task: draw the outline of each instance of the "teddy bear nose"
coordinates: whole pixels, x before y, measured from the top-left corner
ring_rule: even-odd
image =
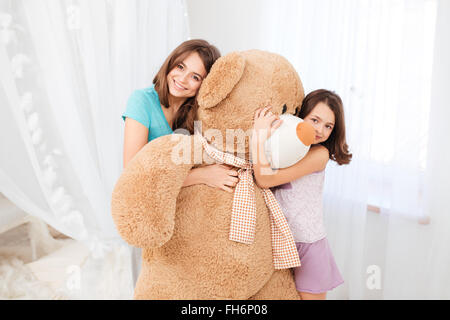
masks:
[[[306,146],[310,146],[314,141],[315,136],[315,132],[313,126],[308,123],[304,122],[300,122],[297,126],[296,128],[296,132],[297,136],[302,143]]]

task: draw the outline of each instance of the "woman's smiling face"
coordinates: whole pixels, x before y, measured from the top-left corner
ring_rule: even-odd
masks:
[[[189,98],[196,95],[204,78],[205,78],[207,73],[202,60],[197,52],[192,52],[170,71],[167,76],[167,81],[170,94],[174,97],[181,98]]]

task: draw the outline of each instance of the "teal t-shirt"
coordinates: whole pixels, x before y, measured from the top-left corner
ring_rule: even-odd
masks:
[[[173,132],[166,119],[162,109],[158,94],[153,85],[148,88],[135,90],[131,95],[127,103],[126,109],[122,116],[124,122],[127,116],[141,123],[149,129],[148,141],[150,141],[161,136],[171,134]]]

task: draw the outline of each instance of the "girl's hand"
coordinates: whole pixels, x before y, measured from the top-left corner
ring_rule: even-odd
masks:
[[[282,123],[282,121],[278,115],[273,114],[271,110],[271,106],[267,106],[269,107],[261,108],[257,109],[254,116],[253,137],[255,139],[254,141],[258,140],[258,142],[265,142]]]
[[[203,171],[203,180],[205,184],[211,187],[218,188],[231,193],[233,192],[233,189],[239,181],[237,170],[233,167],[228,165],[220,164],[207,165],[209,166],[202,167]]]

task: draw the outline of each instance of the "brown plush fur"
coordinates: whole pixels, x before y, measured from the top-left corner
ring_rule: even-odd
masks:
[[[129,164],[119,179],[114,189],[112,201],[112,215],[120,235],[131,245],[143,248],[142,268],[135,290],[135,299],[298,299],[291,270],[273,270],[271,234],[269,215],[261,190],[255,185],[257,216],[255,240],[249,245],[228,240],[233,199],[233,194],[201,184],[182,188],[183,181],[202,153],[198,139],[193,136],[174,134],[156,139],[146,145]],[[228,54],[217,61],[204,81],[199,93],[199,116],[204,134],[209,129],[218,129],[225,140],[227,129],[239,129],[246,133],[252,128],[255,109],[271,104],[274,111],[280,114],[284,104],[291,115],[300,104],[304,95],[302,84],[295,70],[285,59],[278,55],[261,51],[251,50]],[[248,158],[249,152],[248,139],[244,141],[237,139],[222,144],[216,135],[213,145],[224,151],[242,150],[238,154]],[[174,155],[183,154],[187,157],[185,163],[176,163]],[[204,158],[198,166],[206,165],[210,159]]]

